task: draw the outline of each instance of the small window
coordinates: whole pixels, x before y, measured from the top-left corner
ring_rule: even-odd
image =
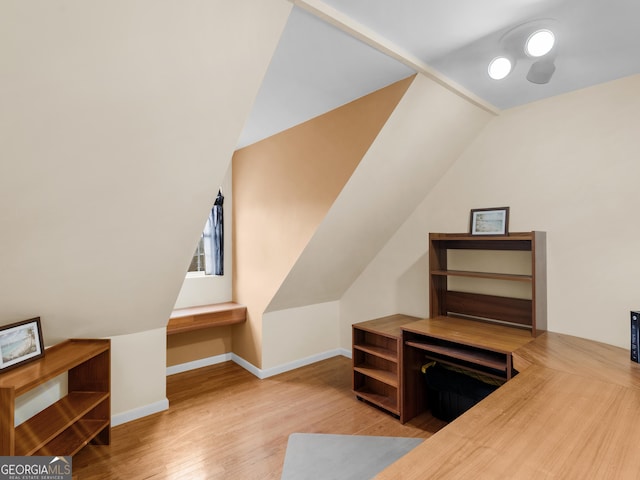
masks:
[[[202,234],[201,236],[189,267],[188,272],[205,272],[205,258],[204,241],[204,237]]]
[[[223,203],[224,197],[220,188],[219,190],[216,199],[208,218],[193,256],[188,272],[204,272],[205,275],[214,275],[221,276],[225,273],[223,267],[224,251],[223,212]]]

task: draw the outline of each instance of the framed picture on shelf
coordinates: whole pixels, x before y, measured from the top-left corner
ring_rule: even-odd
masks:
[[[4,326],[0,326],[0,372],[20,365],[26,362],[35,360],[44,356],[44,349],[40,318],[38,317]]]
[[[499,207],[495,208],[472,209],[470,216],[470,231],[471,235],[507,235],[508,233],[509,207]]]

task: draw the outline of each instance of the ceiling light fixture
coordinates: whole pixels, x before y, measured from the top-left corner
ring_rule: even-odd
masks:
[[[529,82],[537,84],[545,84],[550,81],[555,71],[555,62],[558,52],[554,31],[558,26],[557,21],[551,18],[543,18],[524,23],[516,26],[502,34],[499,40],[500,54],[492,59],[488,67],[488,76],[495,81],[503,79],[516,69],[516,64],[520,62],[518,70],[522,71],[528,69],[526,78]]]
[[[540,57],[545,55],[551,51],[555,42],[555,36],[549,29],[540,29],[531,34],[526,41],[525,46],[525,50],[526,54],[532,57]]]
[[[547,58],[536,61],[532,64],[528,73],[526,77],[529,82],[537,84],[545,84],[549,82],[556,68],[554,62],[554,58]]]
[[[492,60],[489,64],[488,69],[488,73],[491,78],[495,80],[500,80],[504,78],[511,72],[512,66],[512,62],[506,57],[502,56],[498,56]]]

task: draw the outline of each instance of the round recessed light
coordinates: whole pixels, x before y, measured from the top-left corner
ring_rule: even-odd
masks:
[[[488,69],[488,73],[491,78],[495,80],[499,80],[504,78],[510,73],[512,68],[512,64],[510,60],[505,57],[500,56],[493,59],[489,64]]]
[[[532,57],[539,57],[545,55],[551,51],[555,42],[555,36],[550,30],[544,29],[536,31],[529,36],[525,44],[525,52]]]

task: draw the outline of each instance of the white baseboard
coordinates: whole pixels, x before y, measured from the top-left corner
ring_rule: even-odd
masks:
[[[166,372],[167,376],[221,363],[228,361],[232,361],[251,373],[258,378],[263,379],[336,356],[341,355],[352,359],[351,349],[338,348],[284,364],[266,369],[261,369],[257,367],[243,358],[233,353],[227,353],[173,366],[167,367]]]
[[[305,366],[322,360],[341,355],[351,359],[351,351],[345,349],[340,348],[324,352],[273,367],[266,369],[260,369],[254,366],[254,365],[235,354],[232,354],[232,361],[233,361],[253,374],[258,378],[263,379]]]
[[[140,407],[118,414],[111,416],[111,426],[113,427],[156,413],[170,409],[169,408],[169,401],[166,399],[151,404]]]
[[[226,353],[224,354],[218,355],[181,364],[173,366],[167,367],[166,372],[167,376],[192,370],[221,363],[232,360],[232,353]]]
[[[252,364],[241,357],[237,355],[232,353],[232,361],[251,373],[255,376],[261,379],[265,377],[262,376],[262,370]]]

